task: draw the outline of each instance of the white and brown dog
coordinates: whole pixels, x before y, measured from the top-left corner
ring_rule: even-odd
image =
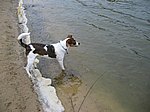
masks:
[[[71,47],[76,47],[81,44],[77,42],[72,36],[73,35],[68,35],[68,37],[67,38],[63,40],[58,42],[58,43],[48,45],[46,44],[34,43],[26,44],[23,42],[23,38],[28,36],[31,34],[29,33],[23,33],[18,36],[18,40],[20,44],[20,45],[26,49],[27,63],[26,67],[25,67],[27,72],[30,78],[31,77],[32,77],[31,73],[30,73],[33,67],[33,64],[37,56],[42,56],[52,58],[56,58],[59,63],[62,70],[63,70],[64,72],[65,68],[63,63],[65,54],[68,53],[68,48]]]

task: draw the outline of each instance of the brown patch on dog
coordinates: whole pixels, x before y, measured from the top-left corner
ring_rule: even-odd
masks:
[[[30,46],[27,46],[26,49],[26,57],[28,55],[31,50]]]
[[[53,45],[48,45],[37,43],[31,43],[31,45],[36,49],[32,52],[35,54],[41,55],[42,56],[47,55],[52,58],[56,58],[55,50]],[[26,47],[26,55],[28,55],[32,49],[31,49],[29,45]],[[43,48],[46,47],[47,47],[47,51]]]
[[[47,51],[44,49],[45,45],[45,44],[36,43],[32,43],[32,44],[35,49],[33,52],[33,53],[38,54],[44,56],[42,55],[47,55]]]
[[[76,44],[76,40],[71,36],[73,35],[68,35],[67,39],[68,38],[69,38],[66,42],[67,47],[70,46],[70,47],[74,47]]]

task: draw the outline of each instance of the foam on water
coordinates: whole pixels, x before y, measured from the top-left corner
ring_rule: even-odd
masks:
[[[44,112],[63,112],[64,110],[64,108],[62,104],[61,103],[61,102],[57,96],[56,91],[56,89],[52,86],[51,85],[51,79],[42,77],[42,75],[38,69],[33,68],[32,73],[31,73],[33,77],[31,79],[34,85],[34,88],[36,92],[38,95],[39,100],[43,107]],[[18,6],[18,18],[19,26],[21,30],[21,33],[28,33],[29,29],[28,30],[27,23],[28,19],[26,17],[25,11],[23,5],[23,0],[20,0]],[[30,36],[29,36],[25,38],[24,37],[23,42],[27,44],[31,43]]]

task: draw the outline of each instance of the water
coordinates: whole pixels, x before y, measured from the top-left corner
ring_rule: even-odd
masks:
[[[57,84],[56,86],[58,94],[65,108],[66,112],[150,112],[150,47],[150,0],[118,0],[115,2],[110,2],[106,0],[31,0],[26,0],[25,4],[28,20],[28,24],[32,37],[32,42],[39,42],[49,44],[53,43],[65,38],[69,34],[73,34],[82,45],[77,48],[73,48],[69,50],[69,54],[65,58],[65,65],[67,68],[65,78],[62,74],[58,63],[54,60],[49,60],[41,58],[41,61],[39,65],[39,69],[45,77],[49,77],[56,80]]]

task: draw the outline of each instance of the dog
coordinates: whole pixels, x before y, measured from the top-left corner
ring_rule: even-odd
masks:
[[[32,78],[31,71],[33,67],[34,61],[35,61],[37,56],[42,56],[52,58],[56,58],[63,72],[64,70],[65,72],[64,61],[64,57],[66,53],[67,55],[69,47],[76,47],[81,44],[75,40],[72,35],[68,35],[64,40],[61,40],[57,43],[48,45],[46,44],[37,43],[33,43],[25,44],[27,43],[23,42],[23,38],[25,38],[31,35],[29,34],[31,33],[23,33],[19,35],[17,39],[18,39],[19,44],[26,49],[27,63],[26,67],[25,68],[30,78],[31,76]]]

